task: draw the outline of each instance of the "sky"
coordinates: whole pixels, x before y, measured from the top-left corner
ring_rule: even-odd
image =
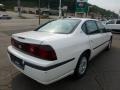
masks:
[[[120,0],[88,0],[88,2],[94,5],[96,5],[102,8],[113,11],[118,14],[120,10]]]

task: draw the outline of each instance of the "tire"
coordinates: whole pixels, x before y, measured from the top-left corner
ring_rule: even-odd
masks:
[[[109,51],[111,48],[112,43],[112,39],[110,39],[109,42],[108,46],[106,47],[106,51]]]
[[[85,74],[87,70],[88,64],[88,60],[87,55],[83,54],[80,58],[74,71],[74,76],[77,80],[78,79],[82,78]]]

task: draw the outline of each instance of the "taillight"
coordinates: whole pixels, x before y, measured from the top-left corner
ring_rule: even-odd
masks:
[[[26,51],[34,55],[35,55],[36,49],[35,45],[25,45],[25,51]]]
[[[11,43],[14,47],[15,46],[15,42],[13,38],[11,38]]]
[[[56,54],[52,47],[47,45],[42,45],[44,46],[40,46],[39,49],[39,57],[44,58],[42,59],[52,60],[56,60],[57,59]]]
[[[23,43],[16,40],[12,38],[11,37],[11,41],[12,45],[21,50],[31,55],[42,59],[49,60],[54,61],[52,60],[57,60],[57,58],[56,54],[54,50],[51,46],[47,45],[39,45],[33,44]]]

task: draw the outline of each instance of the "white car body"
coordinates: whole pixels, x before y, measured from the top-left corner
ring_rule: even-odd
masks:
[[[112,29],[111,30],[116,32],[120,32],[120,19],[112,19],[114,20],[109,20],[106,24],[106,28],[108,29]]]
[[[11,17],[9,15],[5,14],[1,15],[0,14],[0,19],[11,19]]]
[[[15,34],[12,35],[12,39],[13,38],[18,41],[25,43],[31,43],[43,45],[49,45],[55,50],[57,58],[57,60],[53,61],[49,61],[35,57],[25,53],[20,50],[17,49],[13,46],[9,46],[8,49],[8,53],[10,61],[12,60],[11,55],[12,55],[17,58],[23,60],[24,68],[25,69],[22,69],[17,66],[12,62],[11,63],[19,70],[26,75],[39,82],[46,85],[52,83],[65,77],[69,75],[73,74],[79,59],[80,55],[87,50],[90,50],[91,52],[90,57],[89,61],[90,60],[96,55],[106,48],[107,47],[112,36],[111,32],[101,33],[91,35],[87,35],[82,31],[81,26],[86,22],[91,20],[97,22],[97,20],[89,19],[73,18],[69,18],[72,19],[79,19],[81,22],[79,24],[72,33],[68,34],[58,34],[42,32],[32,31]],[[26,39],[21,39],[24,38]],[[20,38],[21,37],[23,38]]]

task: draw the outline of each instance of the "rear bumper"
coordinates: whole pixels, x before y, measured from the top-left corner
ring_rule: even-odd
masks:
[[[46,85],[56,81],[69,75],[73,73],[73,67],[72,67],[74,62],[74,58],[69,60],[63,61],[65,62],[56,63],[48,61],[44,61],[40,60],[39,59],[38,64],[35,64],[37,61],[35,57],[34,59],[36,62],[33,62],[30,57],[27,57],[29,56],[23,54],[18,51],[17,51],[11,46],[9,47],[8,48],[8,55],[12,64],[19,70],[26,75],[35,80],[43,84],[47,84]]]

